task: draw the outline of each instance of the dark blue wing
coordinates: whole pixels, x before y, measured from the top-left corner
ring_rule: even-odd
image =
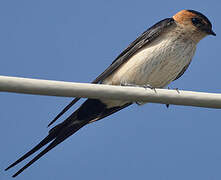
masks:
[[[158,37],[162,32],[173,24],[174,24],[174,19],[172,18],[167,18],[157,23],[148,29],[144,32],[134,41],[114,60],[110,66],[93,81],[91,82],[96,84],[101,82],[111,74],[117,69],[124,63],[130,59],[136,52],[146,45],[150,43]],[[52,124],[59,118],[72,106],[81,98],[76,98],[64,108],[49,124],[48,126],[50,126]]]
[[[184,73],[187,69],[189,67],[190,63],[185,66],[184,67],[181,71],[173,81],[174,81],[180,78]]]

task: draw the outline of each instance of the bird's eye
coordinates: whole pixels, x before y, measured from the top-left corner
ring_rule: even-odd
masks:
[[[192,18],[192,22],[195,26],[199,26],[202,25],[202,21],[198,18]]]

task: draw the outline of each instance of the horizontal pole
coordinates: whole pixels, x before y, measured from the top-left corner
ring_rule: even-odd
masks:
[[[29,94],[54,96],[71,97],[98,98],[101,99],[115,99],[128,101],[133,102],[146,102],[168,104],[203,107],[210,108],[221,108],[221,94],[213,93],[195,92],[191,91],[160,89],[154,89],[135,87],[116,86],[96,84],[83,83],[65,82],[48,80],[44,80],[25,78],[16,77],[0,76],[0,91],[5,92],[9,92]]]

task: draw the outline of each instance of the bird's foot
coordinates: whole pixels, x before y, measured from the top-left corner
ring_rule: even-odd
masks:
[[[180,93],[180,92],[178,88],[174,88],[174,90],[176,90],[179,95]],[[166,107],[169,108],[170,104],[166,104]],[[168,91],[170,88],[171,87],[168,87]]]
[[[178,92],[176,93],[180,94],[180,92],[178,88],[173,88]]]
[[[149,88],[150,89],[154,90],[155,92],[156,94],[156,92],[155,88],[148,84],[144,85],[139,85],[127,83],[122,83],[119,85],[123,86],[136,87],[141,87],[145,89]],[[138,105],[142,105],[146,103],[145,102],[134,102]]]
[[[169,108],[170,104],[166,104],[166,107]],[[170,88],[171,87],[168,87],[168,91]]]
[[[139,85],[127,83],[122,83],[119,85],[124,86],[137,87],[141,87],[147,89],[148,88],[154,90],[156,92],[155,88],[148,84],[144,85]]]

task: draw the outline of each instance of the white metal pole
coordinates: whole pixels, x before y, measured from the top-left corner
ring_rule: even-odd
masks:
[[[136,87],[115,86],[95,84],[83,83],[64,82],[58,81],[44,80],[25,78],[2,76],[0,76],[0,91],[5,92],[23,93],[27,94],[46,95],[51,96],[74,97],[97,98],[114,99],[125,100],[133,102],[139,102],[141,101],[146,102],[168,104],[191,106],[205,107],[210,108],[221,108],[221,94],[186,91],[179,90],[155,89],[156,90]]]

